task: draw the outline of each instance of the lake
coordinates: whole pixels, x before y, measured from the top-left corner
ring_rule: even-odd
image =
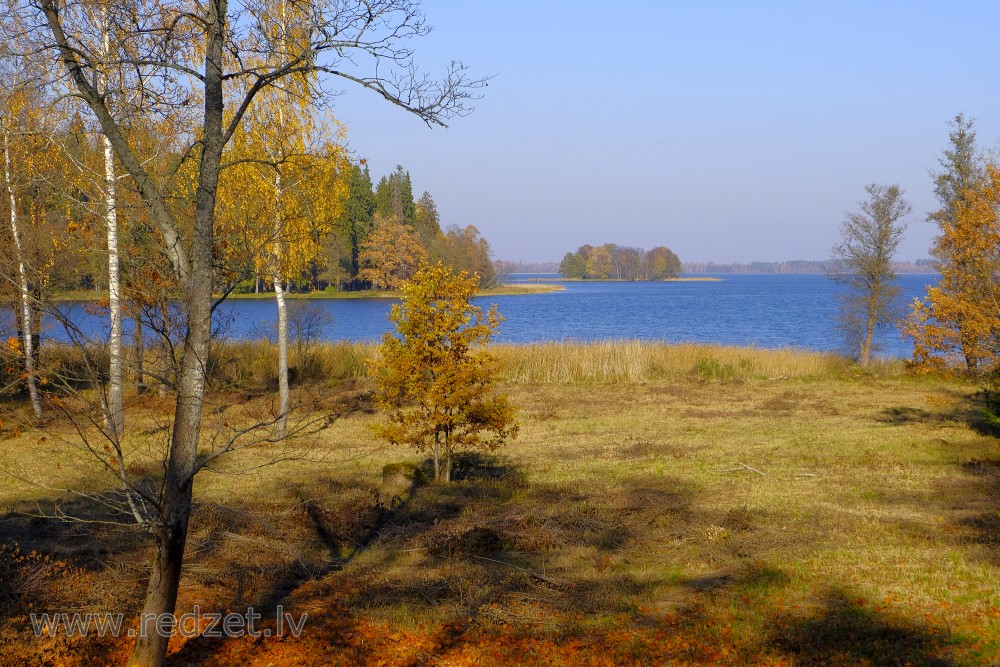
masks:
[[[493,297],[476,300],[480,306],[495,303],[506,320],[496,341],[515,343],[570,340],[635,339],[749,345],[767,348],[792,347],[826,351],[844,350],[843,339],[836,326],[837,296],[842,287],[821,275],[724,275],[718,281],[646,283],[601,282],[566,282],[564,291],[543,294]],[[330,340],[377,341],[390,327],[386,317],[394,300],[386,299],[290,300],[291,317],[303,318],[308,311],[324,313],[316,329],[319,338]],[[277,310],[272,297],[226,301],[217,311],[217,325],[222,335],[237,339],[273,338]],[[81,303],[66,303],[59,306],[90,336],[102,336],[106,328],[106,319],[88,314]],[[905,357],[911,354],[911,345],[893,328],[880,334],[881,356]],[[904,304],[923,294],[927,285],[937,282],[937,275],[904,275],[899,278]],[[58,340],[68,339],[51,318],[46,324],[46,335]],[[514,282],[553,280],[555,275],[514,275]]]

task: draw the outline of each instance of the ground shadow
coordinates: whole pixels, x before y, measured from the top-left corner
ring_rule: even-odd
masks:
[[[818,609],[805,616],[788,616],[776,619],[777,628],[771,635],[765,645],[772,645],[781,653],[793,658],[796,665],[907,665],[933,667],[946,667],[957,664],[949,655],[953,638],[935,629],[915,625],[877,613],[843,589],[834,588],[827,593]]]
[[[939,424],[949,422],[965,423],[981,435],[994,436],[1000,435],[1000,429],[984,417],[984,410],[987,406],[985,392],[981,391],[971,394],[952,391],[945,392],[952,404],[949,410],[937,411],[909,406],[894,406],[883,409],[876,418],[876,422],[893,425],[922,424]]]

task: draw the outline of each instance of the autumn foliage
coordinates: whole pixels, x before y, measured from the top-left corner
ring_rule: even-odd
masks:
[[[405,225],[394,216],[387,218],[376,213],[373,231],[363,243],[359,260],[361,267],[358,278],[369,283],[376,289],[397,289],[413,276],[422,262],[426,261],[427,253],[412,227]]]
[[[403,288],[403,303],[393,307],[390,318],[397,328],[398,336],[386,335],[380,348],[380,355],[368,363],[377,382],[377,403],[388,415],[387,420],[375,427],[378,434],[393,444],[408,445],[433,456],[436,481],[450,481],[452,453],[463,448],[495,449],[518,434],[515,412],[506,395],[494,392],[493,381],[497,374],[497,361],[484,348],[502,321],[495,305],[485,313],[470,302],[478,290],[478,278],[464,273],[455,274],[441,262],[435,265],[422,267]]]
[[[941,233],[935,241],[934,254],[939,258],[941,277],[937,286],[928,288],[926,299],[914,301],[912,314],[905,326],[905,332],[914,339],[914,364],[920,368],[939,368],[963,365],[971,372],[988,371],[998,365],[997,337],[1000,333],[1000,290],[995,274],[1000,258],[1000,169],[988,164],[984,185],[965,189],[955,201],[953,214],[949,219],[940,221]]]

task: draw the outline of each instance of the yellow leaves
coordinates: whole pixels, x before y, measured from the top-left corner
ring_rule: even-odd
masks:
[[[397,289],[413,276],[420,264],[426,261],[427,254],[414,230],[394,217],[385,218],[376,214],[375,227],[362,246],[359,262],[360,266],[359,277],[363,280],[371,283],[374,289]]]
[[[331,233],[335,222],[342,212],[347,193],[348,157],[341,144],[343,127],[332,118],[318,123],[312,117],[313,109],[307,105],[308,96],[288,95],[278,89],[262,92],[234,136],[224,161],[229,164],[220,180],[217,215],[218,230],[225,243],[219,246],[222,256],[232,258],[234,264],[254,263],[258,272],[269,275],[277,270],[284,279],[296,277],[320,258],[322,240]]]
[[[941,279],[936,287],[928,289],[926,299],[913,301],[909,318],[904,324],[904,333],[914,339],[914,366],[923,369],[964,364],[969,371],[982,371],[996,366],[998,351],[993,343],[1000,334],[1000,310],[983,305],[1000,303],[1000,286],[995,276],[995,269],[1000,259],[1000,171],[991,165],[987,167],[986,179],[981,186],[964,190],[954,204],[953,218],[941,222],[941,234],[935,241],[934,253],[940,260]]]
[[[7,349],[16,354],[22,354],[22,348],[21,341],[16,337],[9,337],[6,341],[6,345]]]
[[[492,383],[497,374],[496,361],[484,348],[495,331],[495,324],[502,319],[493,306],[487,314],[470,303],[477,291],[478,281],[464,272],[456,275],[439,262],[436,266],[423,266],[403,288],[403,303],[393,308],[390,318],[396,325],[399,337],[386,335],[377,358],[367,361],[377,385],[376,401],[380,408],[389,412],[387,421],[374,427],[377,434],[395,444],[407,444],[448,461],[454,449],[464,447],[496,448],[519,433],[514,410],[505,395],[494,393]]]

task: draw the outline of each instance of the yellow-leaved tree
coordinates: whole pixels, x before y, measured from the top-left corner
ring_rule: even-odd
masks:
[[[1000,361],[1000,284],[997,278],[1000,258],[1000,169],[988,164],[983,184],[962,190],[953,205],[952,215],[940,223],[941,233],[935,241],[934,254],[939,258],[940,282],[934,287],[928,288],[926,298],[914,300],[912,313],[903,330],[914,339],[914,363],[919,368],[937,368],[964,365],[969,372],[979,374],[995,372]]]
[[[374,289],[398,289],[415,274],[421,264],[427,260],[427,253],[413,228],[404,224],[395,216],[384,217],[376,213],[373,230],[362,244],[359,257],[360,279],[371,284]]]
[[[304,74],[290,79],[284,87],[263,91],[234,134],[220,182],[220,226],[233,242],[227,252],[236,265],[249,266],[255,276],[267,275],[273,286],[277,305],[278,375],[279,405],[275,425],[278,440],[285,437],[291,404],[289,383],[288,318],[284,285],[314,266],[321,254],[323,239],[330,234],[343,209],[350,166],[343,146],[344,128],[335,120],[315,123],[309,90],[315,75]],[[276,41],[282,43],[298,38],[296,26],[281,22]],[[278,2],[280,12],[287,11],[285,1]]]
[[[388,413],[387,419],[374,427],[377,434],[393,444],[410,446],[432,455],[436,482],[450,482],[452,454],[462,448],[496,449],[519,434],[515,410],[506,395],[495,390],[494,381],[498,374],[498,362],[486,349],[486,345],[497,330],[501,319],[495,305],[486,312],[470,303],[478,290],[478,279],[463,272],[457,274],[440,262],[433,266],[423,266],[403,288],[402,304],[393,306],[390,317],[399,335],[386,334],[376,357],[368,362],[377,385],[377,405]]]

